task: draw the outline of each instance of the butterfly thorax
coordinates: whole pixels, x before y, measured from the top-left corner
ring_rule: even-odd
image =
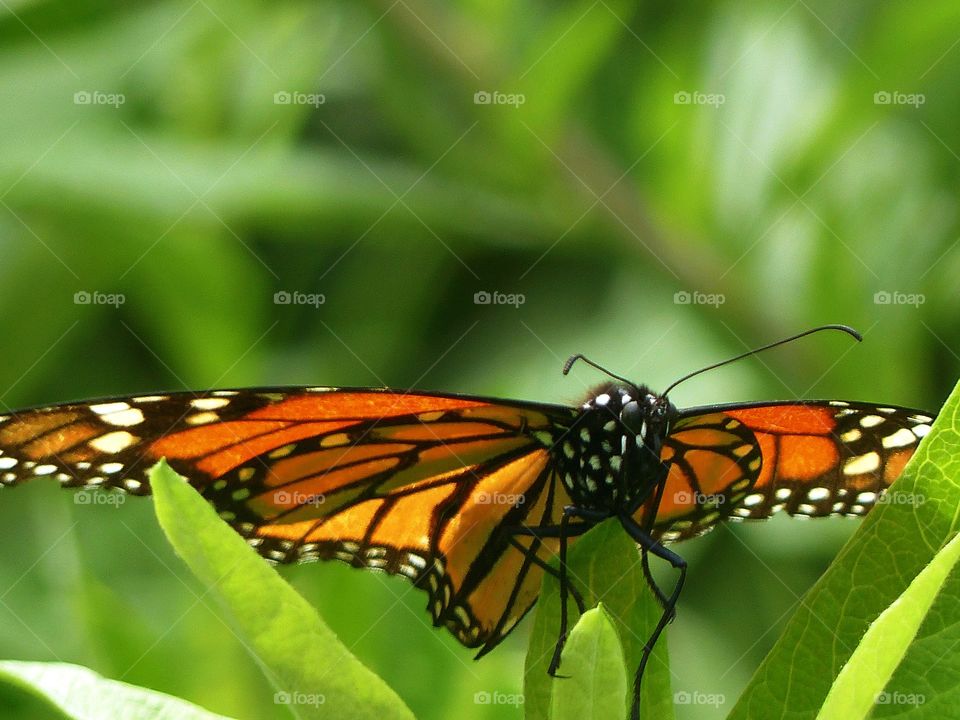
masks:
[[[582,405],[578,418],[565,437],[558,442],[554,450],[562,480],[574,504],[581,508],[607,511],[612,515],[623,511],[631,512],[648,497],[662,475],[663,466],[660,462],[660,447],[668,429],[668,420],[676,410],[667,401],[644,386],[635,387],[610,384],[594,389]]]

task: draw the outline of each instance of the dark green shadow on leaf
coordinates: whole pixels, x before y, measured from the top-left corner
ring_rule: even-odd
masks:
[[[152,690],[105,678],[85,667],[64,663],[4,661],[0,663],[0,705],[3,709],[2,717],[8,720],[26,720],[36,718],[47,720],[92,720],[96,718],[122,718],[126,720],[157,720],[161,718],[175,718],[185,720],[229,720],[224,716],[215,714],[181,699]],[[7,695],[14,695],[18,685],[24,696],[8,704]]]
[[[638,548],[614,518],[589,531],[572,546],[568,559],[571,579],[584,595],[587,606],[591,607],[602,601],[605,609],[618,633],[626,662],[627,689],[623,696],[619,717],[626,717],[632,697],[633,675],[639,663],[643,647],[660,617],[662,610],[649,589],[643,575]],[[546,671],[557,639],[560,620],[559,583],[553,576],[545,574],[525,664],[525,707],[527,720],[547,720],[551,718],[550,709],[552,687],[570,680],[549,678]],[[641,716],[646,720],[669,720],[674,717],[665,634],[656,647],[645,672],[642,689]],[[568,604],[571,628],[577,620],[577,608],[571,598]],[[612,678],[611,692],[621,693]]]
[[[225,609],[236,632],[277,691],[274,702],[287,705],[296,718],[350,718],[354,720],[413,719],[413,714],[383,681],[354,658],[304,598],[300,596],[227,525],[189,484],[161,462],[150,472],[158,519],[174,548],[193,573]]]
[[[870,513],[824,575],[807,594],[774,647],[752,679],[729,717],[733,720],[778,718],[815,719],[832,685],[871,625],[907,588],[913,580],[954,536],[960,523],[960,395],[956,388],[942,409],[930,433],[888,493],[885,502]],[[884,697],[908,699],[923,696],[923,703],[909,702],[875,705],[871,717],[878,718],[910,714],[911,718],[956,717],[960,699],[960,578],[955,570],[949,574],[904,658],[884,690]]]

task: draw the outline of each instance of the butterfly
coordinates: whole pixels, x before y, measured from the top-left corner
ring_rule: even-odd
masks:
[[[535,604],[544,571],[560,577],[562,624],[549,672],[556,675],[566,634],[568,592],[583,610],[582,597],[566,575],[566,550],[576,538],[601,521],[613,516],[639,545],[646,577],[665,609],[636,674],[632,716],[638,716],[640,679],[651,647],[674,614],[687,563],[665,544],[699,536],[726,520],[761,519],[781,511],[801,516],[862,515],[877,503],[930,429],[932,415],[906,408],[844,401],[808,401],[745,403],[678,409],[662,394],[609,373],[613,380],[594,389],[577,407],[450,394],[368,388],[294,387],[143,395],[28,409],[0,416],[0,483],[10,486],[38,477],[53,478],[65,487],[115,489],[138,495],[150,494],[147,470],[165,457],[265,559],[278,563],[336,559],[354,566],[405,576],[428,594],[431,619],[481,656],[496,647]],[[652,579],[648,565],[648,554],[664,559],[680,572],[675,588],[667,594]],[[824,326],[759,349],[765,349],[819,330],[844,326]]]

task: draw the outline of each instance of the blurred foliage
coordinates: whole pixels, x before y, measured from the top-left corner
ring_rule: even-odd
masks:
[[[938,408],[958,374],[960,244],[958,238],[960,7],[955,3],[746,3],[634,4],[626,2],[256,2],[252,0],[147,3],[7,1],[0,6],[0,268],[0,400],[9,407],[150,390],[277,384],[392,385],[573,403],[598,376],[583,367],[564,380],[558,371],[564,357],[578,351],[657,388],[687,371],[820,322],[848,322],[865,332],[862,346],[823,336],[699,378],[675,390],[676,404],[823,396]],[[252,661],[166,547],[147,501],[130,500],[119,507],[79,507],[49,482],[3,493],[0,515],[7,543],[0,569],[0,658],[77,662],[111,678],[161,690],[236,717],[285,717]],[[840,520],[805,524],[789,520],[725,528],[681,547],[692,568],[670,638],[675,690],[724,695],[724,704],[677,707],[680,719],[723,717],[783,627],[783,623],[856,523]],[[429,627],[423,596],[403,581],[329,565],[283,569],[359,657],[392,686],[420,718],[517,718],[521,708],[474,703],[476,693],[519,693],[527,622],[497,652],[477,664],[453,639]],[[475,304],[474,294],[483,291],[523,295],[523,305]],[[277,292],[323,294],[323,305],[276,304]]]

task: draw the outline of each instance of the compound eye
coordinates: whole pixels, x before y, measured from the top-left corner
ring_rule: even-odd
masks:
[[[639,404],[636,400],[632,400],[622,407],[621,414],[621,420],[624,426],[635,434],[639,434],[644,422],[644,414]]]

